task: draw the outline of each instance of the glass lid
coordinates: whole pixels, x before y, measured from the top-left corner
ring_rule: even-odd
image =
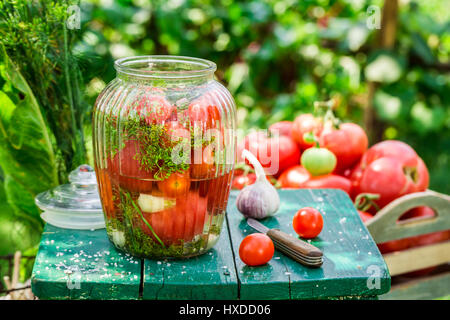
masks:
[[[94,169],[88,165],[82,165],[70,173],[69,178],[70,184],[66,184],[58,186],[53,189],[38,194],[35,199],[36,203],[41,210],[46,210],[63,212],[88,213],[102,213],[102,208],[97,186],[97,182]]]

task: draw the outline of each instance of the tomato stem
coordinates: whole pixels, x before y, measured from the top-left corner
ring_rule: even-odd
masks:
[[[379,206],[373,201],[379,199],[380,195],[379,194],[365,193],[361,193],[356,197],[354,205],[358,209],[356,210],[365,211],[369,210],[372,206],[378,211],[380,210]]]

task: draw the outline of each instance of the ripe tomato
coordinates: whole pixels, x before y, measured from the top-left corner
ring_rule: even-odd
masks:
[[[361,165],[363,169],[371,163],[376,160],[383,157],[393,158],[399,160],[404,166],[411,167],[417,167],[417,160],[418,154],[409,145],[401,141],[395,140],[387,140],[375,144],[368,149],[363,156],[361,160]]]
[[[115,218],[116,214],[116,208],[113,199],[113,193],[111,181],[109,173],[104,169],[96,168],[97,178],[98,183],[99,187],[100,196],[102,200],[103,209],[106,215],[110,219]]]
[[[427,190],[427,189],[429,185],[429,173],[425,163],[424,162],[419,156],[418,158],[417,169],[417,179],[415,185],[415,192],[419,192]]]
[[[241,259],[246,265],[251,266],[256,266],[263,265],[270,261],[273,256],[274,252],[274,246],[272,241],[267,235],[260,233],[254,233],[245,237],[242,241],[239,248],[239,255]]]
[[[309,143],[304,141],[304,133],[312,132],[315,136],[319,136],[322,130],[322,122],[319,118],[315,118],[312,114],[302,114],[295,119],[292,126],[292,137],[299,146],[302,151],[314,145],[314,143]]]
[[[301,209],[294,215],[293,222],[293,227],[295,231],[300,237],[308,239],[314,238],[318,236],[322,230],[323,226],[323,219],[321,213],[317,210],[311,207],[306,207]]]
[[[358,210],[358,213],[360,217],[363,222],[364,223],[368,221],[374,217],[369,213],[362,211]]]
[[[359,182],[358,193],[370,193],[379,194],[380,198],[375,201],[380,208],[383,207],[395,199],[416,190],[415,183],[405,174],[404,167],[400,161],[396,159],[383,157],[372,162],[364,169]]]
[[[221,115],[219,109],[214,101],[214,97],[210,94],[206,93],[192,102],[191,103],[188,108],[188,113],[190,121],[192,126],[198,126],[206,130],[206,129],[215,128],[216,126],[216,121],[219,121],[221,119]]]
[[[378,247],[381,253],[383,254],[407,249],[411,247],[411,243],[409,238],[406,238],[402,239],[394,240],[383,243],[377,244]]]
[[[215,161],[214,157],[214,153],[212,145],[209,145],[202,149],[200,148],[194,149],[191,155],[191,159],[190,172],[191,178],[198,179],[204,179],[208,177],[214,175],[215,167],[214,161]]]
[[[313,177],[306,181],[302,184],[302,188],[323,188],[340,189],[349,194],[351,190],[351,184],[350,180],[344,177],[338,175],[332,174],[325,175]]]
[[[238,161],[242,159],[241,154],[243,149],[247,149],[256,156],[258,160],[265,169],[267,174],[271,175],[278,176],[285,170],[295,165],[299,164],[300,158],[300,151],[297,145],[291,138],[286,136],[272,137],[268,137],[265,132],[252,132],[244,138],[238,146]]]
[[[174,202],[175,206],[169,205],[161,208],[161,210],[154,212],[142,212],[144,217],[158,237],[163,241],[165,245],[179,244],[183,241],[186,242],[190,241],[197,235],[202,233],[207,213],[207,202],[206,198],[200,196],[195,192],[189,192],[186,195],[175,200],[171,199],[167,199],[168,203]],[[157,241],[152,232],[145,222],[141,221],[140,225],[143,231]]]
[[[309,172],[303,167],[299,165],[290,168],[284,171],[280,176],[278,180],[280,184],[281,188],[301,188],[306,181],[310,179],[311,176]]]
[[[177,172],[171,174],[167,179],[157,182],[158,188],[163,192],[164,196],[169,197],[177,197],[181,195],[185,194],[189,191],[190,183],[189,175],[189,171],[181,173]]]
[[[190,145],[191,136],[189,130],[188,130],[184,127],[177,121],[168,121],[164,126],[166,129],[166,133],[162,142],[164,146],[171,145],[175,145],[179,143],[185,143],[189,145]]]
[[[153,178],[154,172],[142,169],[139,156],[140,154],[140,145],[138,141],[132,140],[128,140],[124,142],[124,147],[116,153],[113,159],[108,161],[109,172],[114,183],[118,184],[122,187],[130,191],[141,192],[149,192],[152,188],[152,181],[149,180]]]
[[[291,137],[292,133],[292,129],[293,123],[292,121],[281,121],[275,123],[270,126],[269,125],[269,130],[272,134],[276,134],[277,132],[280,136],[282,135],[286,136]]]
[[[232,188],[240,190],[244,188],[245,186],[253,184],[256,180],[256,174],[254,173],[250,173],[246,175],[239,175],[234,177],[232,183]]]
[[[360,163],[357,163],[352,169],[348,169],[346,170],[346,174],[345,176],[350,179],[351,183],[351,190],[350,195],[352,199],[356,199],[357,195],[361,193],[360,188],[360,182],[362,177],[363,171],[361,167]]]
[[[171,115],[175,108],[161,95],[150,94],[146,94],[139,97],[137,101],[136,111],[139,116],[144,119],[147,124],[154,124],[163,122],[167,120]]]
[[[368,139],[366,134],[362,128],[359,125],[351,123],[343,123],[337,130],[327,126],[323,129],[319,138],[320,146],[326,148],[335,154],[337,158],[337,164],[335,170],[338,173],[343,173],[346,169],[351,167],[359,161],[368,147]]]
[[[404,220],[413,218],[426,217],[434,217],[435,215],[435,213],[433,209],[429,207],[425,206],[421,206],[412,209],[403,214],[400,218],[400,220]]]
[[[310,172],[314,176],[322,175],[330,173],[335,169],[337,160],[335,155],[327,149],[323,148],[317,148],[313,147],[304,151],[301,157],[301,162],[302,166]]]

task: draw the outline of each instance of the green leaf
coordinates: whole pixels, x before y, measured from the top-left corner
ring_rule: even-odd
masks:
[[[5,181],[4,186],[8,203],[14,210],[16,214],[28,219],[33,223],[40,225],[39,211],[34,202],[34,197],[39,193],[57,185],[58,181],[56,163],[52,145],[44,119],[33,93],[19,71],[9,58],[4,50],[0,47],[1,76],[13,90],[6,92],[0,90],[0,101],[2,108],[0,115],[0,165],[4,172]]]

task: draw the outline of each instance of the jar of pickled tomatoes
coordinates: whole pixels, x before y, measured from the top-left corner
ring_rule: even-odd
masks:
[[[226,88],[214,79],[215,63],[203,59],[177,56],[136,56],[117,60],[114,65],[118,76],[98,95],[93,114],[93,133],[95,166],[108,237],[116,247],[135,256],[145,258],[166,258],[189,257],[204,253],[217,242],[224,219],[234,166],[236,150],[235,128],[236,124],[236,113],[234,100]]]

